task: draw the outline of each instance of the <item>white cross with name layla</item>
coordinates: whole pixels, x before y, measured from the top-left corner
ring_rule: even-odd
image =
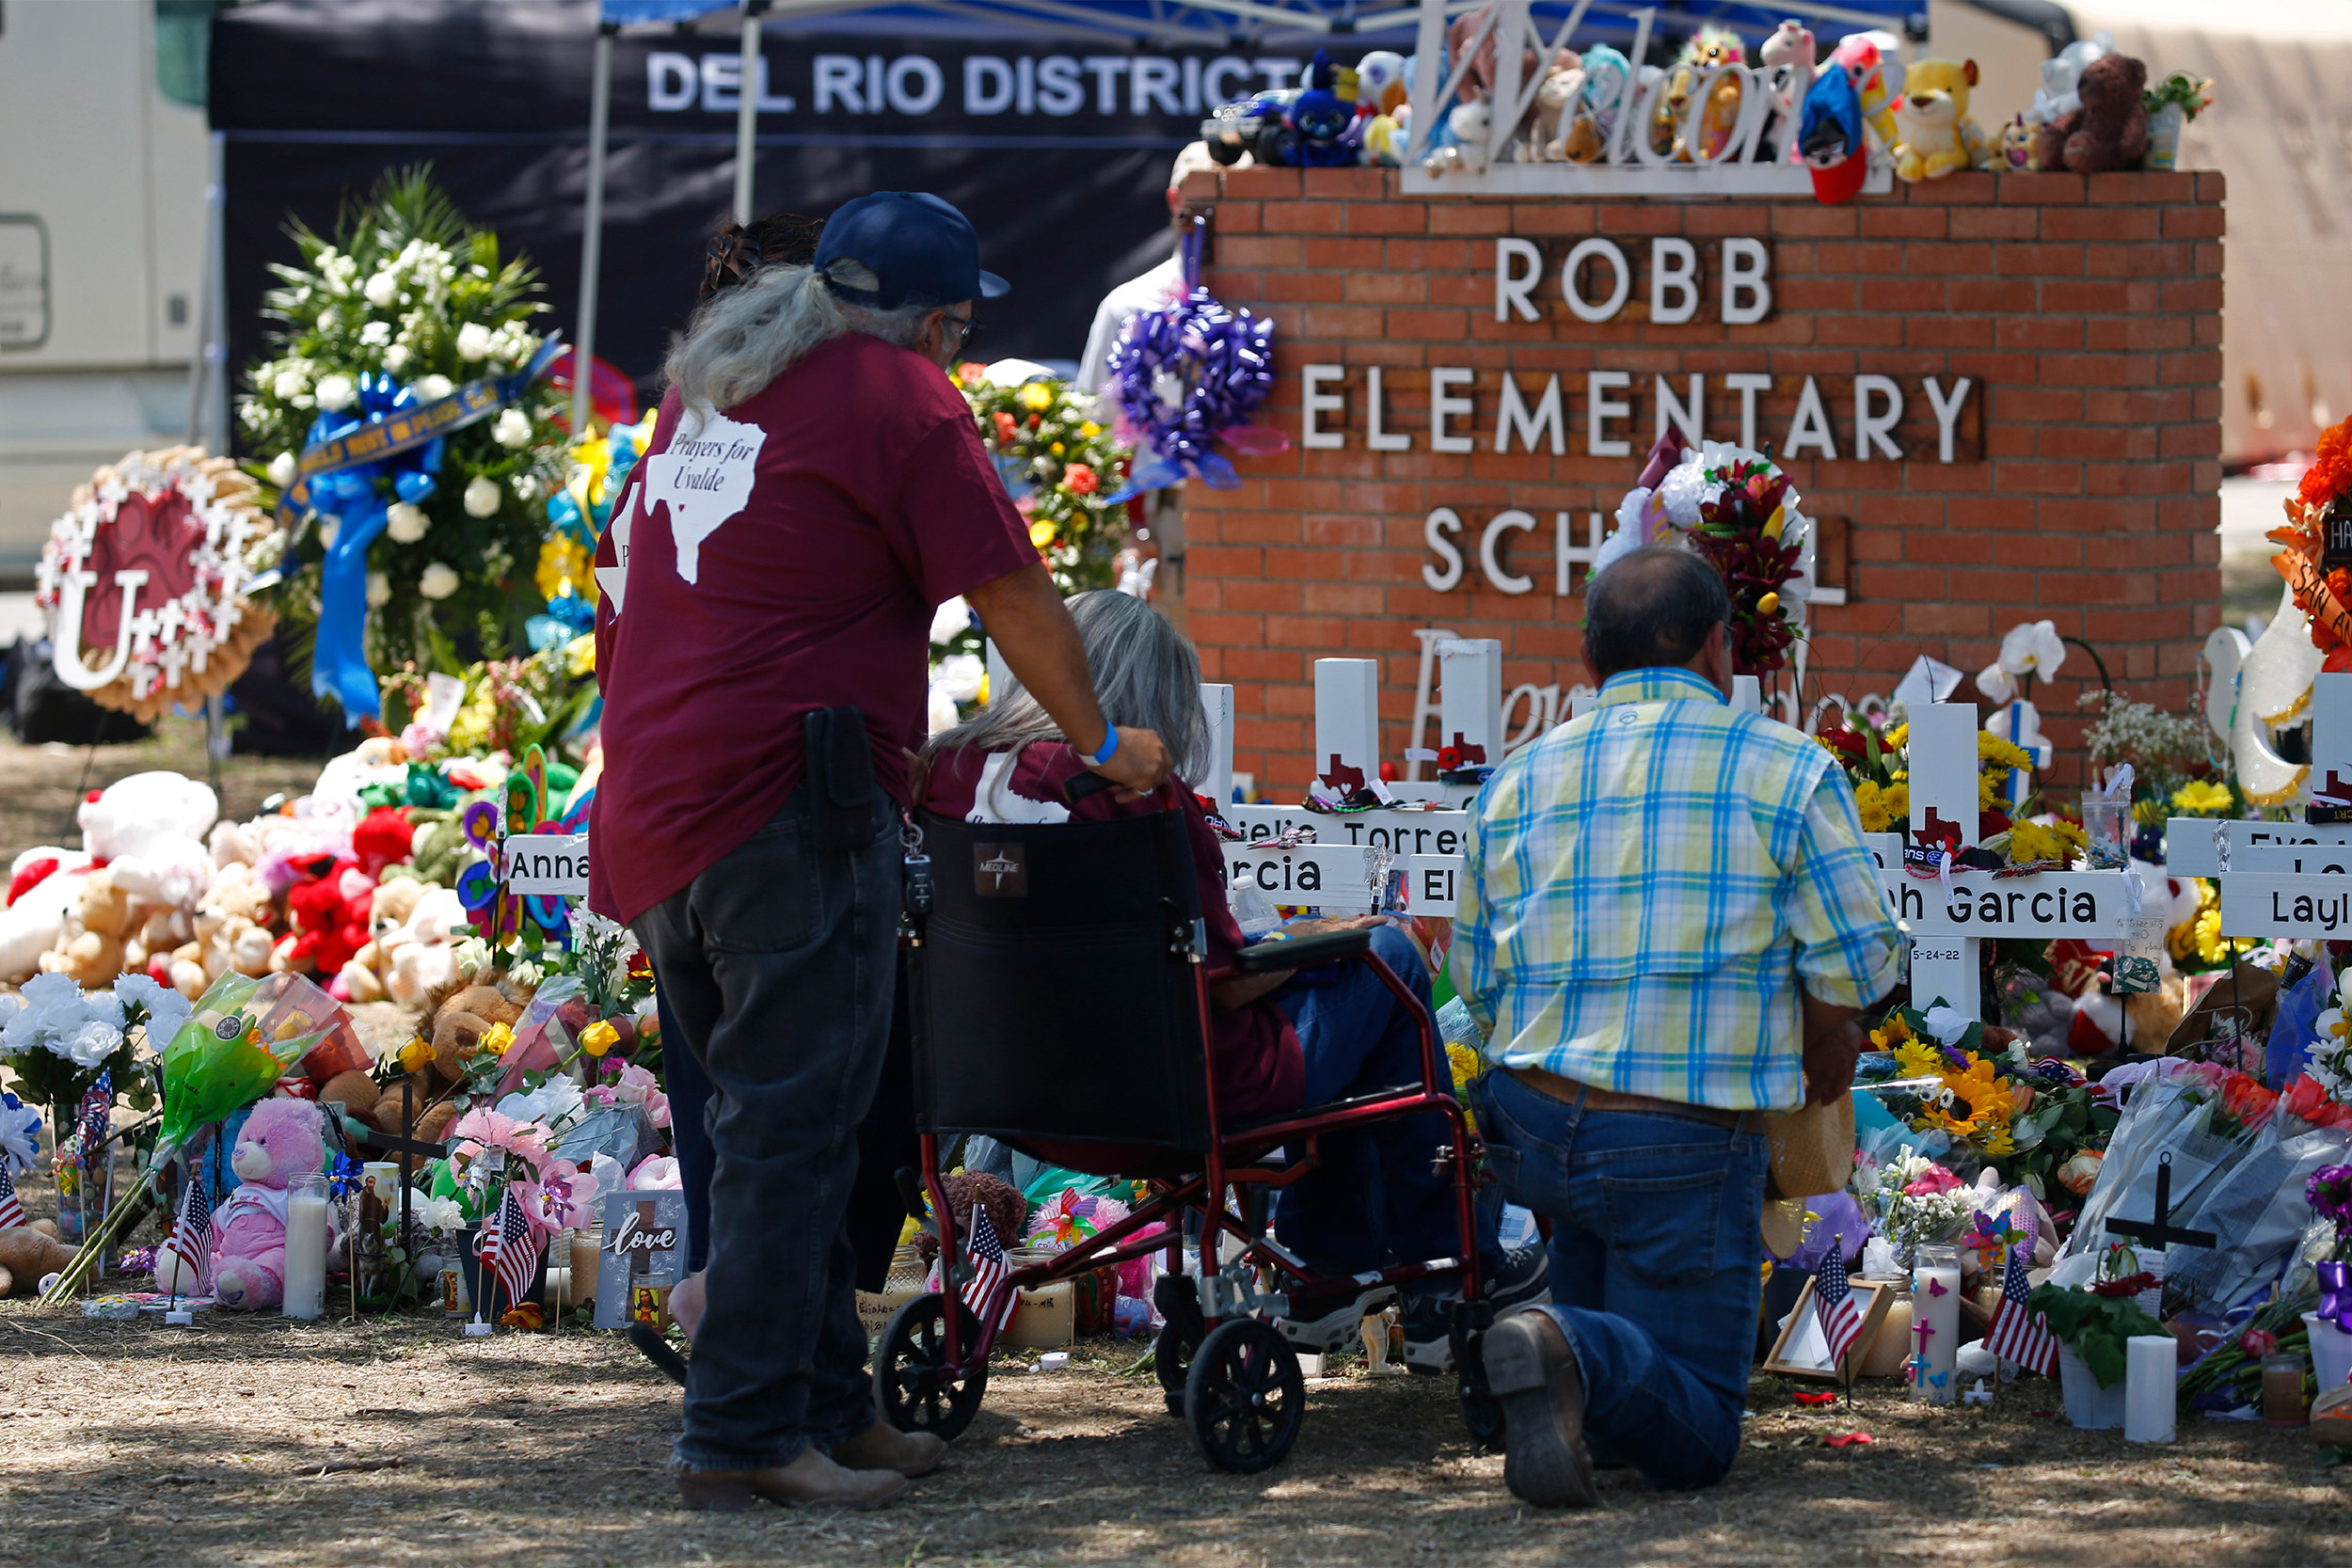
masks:
[[[2211,877],[2218,882],[2222,931],[2229,938],[2352,940],[2352,821],[2278,823],[2175,817],[2168,823],[2168,863],[2180,874]],[[2352,807],[2352,673],[2317,674],[2311,694],[2311,757],[2305,788],[2315,816]]]

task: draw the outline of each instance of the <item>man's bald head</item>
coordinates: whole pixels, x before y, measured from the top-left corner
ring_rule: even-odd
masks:
[[[1727,623],[1732,610],[1727,590],[1714,567],[1693,552],[1677,547],[1651,545],[1620,557],[1588,583],[1583,655],[1594,674],[1603,681],[1623,671],[1641,668],[1687,666],[1702,651],[1713,627]]]

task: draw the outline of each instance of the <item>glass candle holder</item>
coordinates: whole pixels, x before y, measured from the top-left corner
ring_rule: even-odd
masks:
[[[1932,1404],[1951,1404],[1957,1394],[1955,1369],[1962,1288],[1959,1248],[1949,1245],[1922,1244],[1915,1248],[1912,1275],[1912,1334],[1914,1341],[1909,1376],[1915,1395]]]
[[[2085,795],[2080,802],[2086,840],[2088,867],[2094,870],[2121,870],[2128,867],[2130,837],[2129,801]]]
[[[2309,1424],[2309,1407],[2305,1396],[2306,1357],[2298,1352],[2266,1354],[2262,1359],[2264,1420],[2269,1427],[2298,1428]]]

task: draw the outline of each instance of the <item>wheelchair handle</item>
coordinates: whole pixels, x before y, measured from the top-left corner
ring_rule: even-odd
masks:
[[[1371,951],[1372,930],[1359,927],[1318,934],[1306,938],[1266,940],[1245,948],[1237,955],[1236,967],[1243,974],[1260,974],[1359,958]]]

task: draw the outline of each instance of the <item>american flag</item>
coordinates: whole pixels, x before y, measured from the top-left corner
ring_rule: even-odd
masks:
[[[199,1174],[191,1171],[186,1181],[181,1209],[166,1244],[167,1250],[181,1258],[199,1281],[204,1277],[209,1262],[212,1207],[205,1184]]]
[[[973,1276],[961,1287],[961,1297],[977,1317],[983,1314],[988,1294],[1008,1277],[1010,1269],[992,1222],[983,1207],[976,1202],[972,1211],[969,1252],[974,1267]],[[993,1327],[1001,1329],[1009,1323],[1017,1303],[1017,1292],[1008,1291]]]
[[[24,1212],[18,1198],[5,1161],[0,1161],[0,1229],[24,1226],[27,1223]]]
[[[495,1278],[510,1308],[522,1302],[539,1265],[539,1242],[511,1183],[504,1189],[494,1225],[485,1227],[480,1251],[485,1278]]]
[[[1862,1321],[1851,1292],[1842,1250],[1843,1239],[1839,1235],[1818,1271],[1815,1286],[1815,1306],[1819,1323],[1829,1351],[1830,1362],[1835,1369],[1862,1330]]]
[[[2020,1256],[2026,1243],[2008,1249],[2001,1300],[1983,1340],[1986,1348],[1995,1354],[2046,1377],[2058,1375],[2058,1348],[2042,1316],[2029,1311],[2026,1304],[2030,1290],[2027,1274]]]

